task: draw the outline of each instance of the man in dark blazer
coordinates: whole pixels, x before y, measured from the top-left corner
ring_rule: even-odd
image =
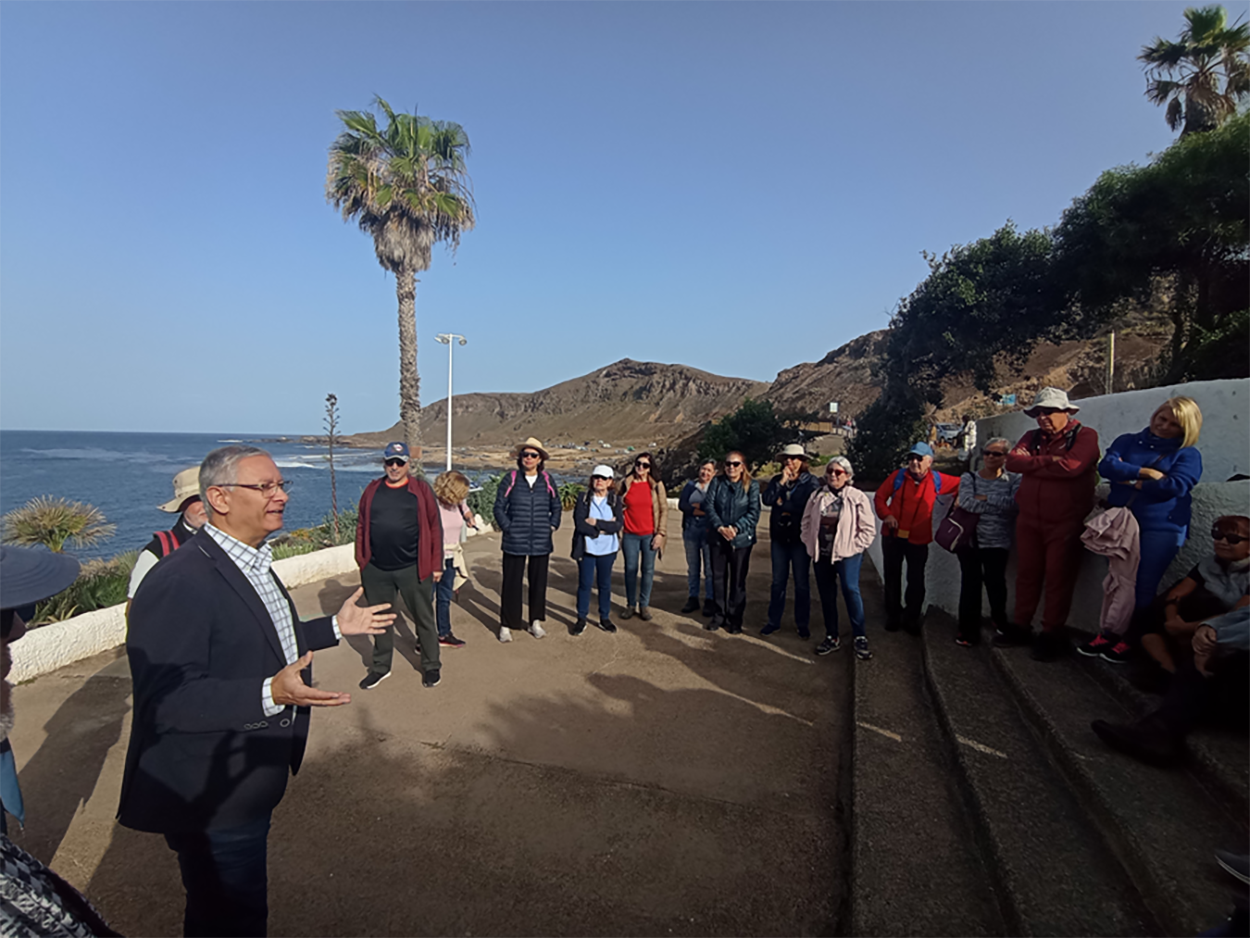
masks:
[[[304,756],[311,707],[349,704],[351,695],[311,687],[312,650],[335,646],[341,635],[377,634],[394,619],[385,606],[359,607],[357,590],[335,615],[301,623],[288,594],[270,567],[270,550],[264,539],[282,527],[288,484],[267,452],[250,447],[230,446],[211,452],[200,467],[200,486],[210,517],[200,535],[160,561],[144,579],[133,601],[127,640],[134,695],[134,713],[118,815],[123,826],[162,834],[177,853],[187,896],[184,929],[186,935],[264,935],[267,928],[267,839],[271,814]]]

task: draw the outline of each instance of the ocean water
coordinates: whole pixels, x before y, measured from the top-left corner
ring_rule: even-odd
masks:
[[[37,496],[55,496],[95,505],[117,529],[112,537],[93,547],[79,549],[67,543],[66,551],[83,559],[105,558],[146,545],[155,531],[169,528],[176,516],[159,511],[156,506],[173,497],[172,478],[178,471],[200,463],[210,450],[237,441],[270,451],[285,478],[293,481],[285,517],[287,531],[318,524],[331,512],[331,486],[325,447],[293,442],[272,442],[270,438],[227,434],[75,432],[0,430],[0,513],[7,513]],[[382,474],[380,451],[335,449],[335,464],[339,511],[355,505],[369,480]],[[488,473],[464,470],[474,481]],[[431,478],[442,466],[426,466]]]

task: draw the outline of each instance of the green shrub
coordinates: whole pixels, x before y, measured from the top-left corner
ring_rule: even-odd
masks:
[[[92,560],[83,564],[79,577],[63,592],[37,605],[32,624],[36,625],[62,621],[74,616],[120,604],[126,601],[130,575],[139,551],[128,551],[109,560]]]
[[[502,474],[491,477],[480,483],[480,489],[470,492],[467,498],[468,507],[476,514],[480,514],[489,523],[493,524],[493,508],[498,487],[503,478]]]
[[[558,486],[557,494],[560,499],[563,510],[568,511],[572,510],[579,495],[585,491],[585,485],[580,483],[565,483]]]
[[[24,546],[44,545],[54,552],[62,552],[66,540],[79,548],[92,546],[112,536],[117,527],[107,522],[102,512],[96,507],[80,502],[71,502],[61,497],[39,496],[0,518],[0,538],[5,542]]]

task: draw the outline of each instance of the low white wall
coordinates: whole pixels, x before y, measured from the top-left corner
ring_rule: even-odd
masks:
[[[124,644],[126,635],[125,604],[115,606],[74,617],[68,620],[33,629],[11,648],[13,663],[9,679],[13,682],[25,681]],[[349,544],[274,561],[273,568],[287,587],[292,588],[357,571],[353,545]]]
[[[1205,480],[1193,490],[1193,512],[1190,537],[1161,581],[1162,588],[1178,580],[1211,551],[1210,528],[1214,518],[1227,514],[1250,515],[1250,481],[1224,482],[1229,476],[1250,471],[1250,380],[1238,379],[1184,384],[1080,400],[1079,420],[1098,431],[1102,451],[1120,434],[1143,430],[1156,407],[1170,396],[1191,396],[1203,410],[1204,422],[1198,448],[1203,457]],[[1091,632],[1097,631],[1103,595],[1101,584],[1107,572],[1107,559],[1084,552],[1068,625]],[[958,559],[935,544],[931,545],[926,571],[926,602],[957,616],[960,580]],[[977,421],[977,444],[982,446],[992,437],[1004,437],[1015,442],[1037,423],[1018,411]],[[1013,611],[1016,558],[1014,548],[1008,565],[1008,615]],[[882,570],[880,538],[868,552],[879,574]],[[935,528],[946,511],[942,507],[935,516]],[[983,614],[989,616],[988,604],[983,595]]]

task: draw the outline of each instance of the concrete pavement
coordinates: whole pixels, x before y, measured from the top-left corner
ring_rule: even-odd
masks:
[[[765,519],[753,558],[746,635],[703,632],[703,618],[676,615],[686,593],[684,557],[675,518],[666,555],[657,566],[652,622],[618,622],[619,633],[567,634],[575,616],[575,569],[569,554],[569,524],[558,535],[551,568],[546,639],[518,633],[508,646],[496,642],[500,577],[498,535],[473,538],[466,545],[475,581],[453,609],[453,628],[468,646],[443,650],[443,684],[422,689],[410,625],[401,625],[393,676],[370,692],[358,690],[370,644],[356,639],[316,655],[317,684],[354,693],[351,705],[315,713],[307,758],[276,813],[270,841],[270,930],[273,935],[578,934],[830,934],[844,899],[846,834],[839,820],[839,774],[849,743],[849,649],[819,660],[795,634],[788,611],[779,634],[759,639],[770,579]],[[107,653],[17,687],[14,740],[30,823],[14,838],[85,891],[123,934],[180,934],[182,891],[174,856],[159,836],[124,830],[113,822],[129,728],[129,676],[124,654]],[[294,592],[301,616],[335,610],[357,581],[343,577]],[[624,596],[618,559],[613,595]]]

